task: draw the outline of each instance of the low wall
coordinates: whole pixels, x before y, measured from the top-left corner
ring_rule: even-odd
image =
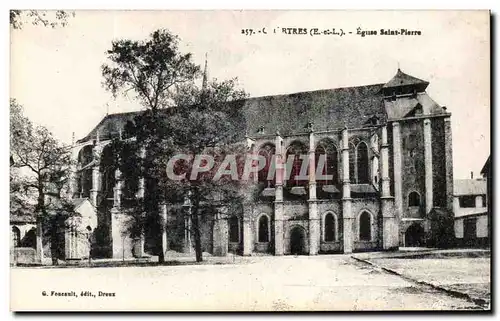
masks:
[[[17,265],[18,264],[33,264],[38,263],[37,260],[36,255],[36,251],[34,248],[28,247],[18,247],[14,248],[11,248],[10,253],[10,260],[11,264]]]

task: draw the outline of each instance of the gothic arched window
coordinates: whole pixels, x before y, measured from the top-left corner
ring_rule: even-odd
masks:
[[[265,159],[265,164],[264,168],[259,171],[258,176],[258,182],[265,182],[265,187],[275,187],[275,182],[276,174],[272,175],[272,177],[268,177],[270,172],[271,168],[274,168],[273,159],[276,150],[274,144],[267,144],[260,148],[258,155],[263,156]]]
[[[12,245],[13,247],[17,247],[20,246],[20,242],[21,240],[20,235],[20,231],[18,227],[14,226],[13,225],[11,232],[11,239]]]
[[[134,199],[139,187],[139,180],[141,176],[141,160],[139,156],[139,153],[136,148],[129,144],[124,144],[123,148],[121,152],[120,158],[123,163],[124,167],[127,168],[127,173],[123,173],[122,180],[123,178],[122,195],[123,199]]]
[[[116,181],[115,176],[116,165],[114,163],[114,157],[112,149],[110,145],[107,145],[103,150],[101,156],[100,168],[102,173],[102,183],[101,190],[105,198],[110,199],[114,197],[114,189]]]
[[[231,242],[235,243],[239,242],[239,225],[238,218],[235,216],[231,216],[228,223],[229,223],[229,242]]]
[[[335,221],[334,217],[332,213],[328,213],[325,217],[324,226],[324,241],[327,242],[331,242],[335,241],[335,234],[336,230]]]
[[[93,158],[92,151],[92,145],[86,145],[79,151],[78,156],[78,162],[79,162],[81,167],[83,167],[87,165],[91,162]]]
[[[356,181],[355,176],[356,178],[355,172],[356,154],[355,155],[356,150],[354,145],[353,144],[349,144],[349,179],[351,183],[356,183]]]
[[[368,150],[367,145],[363,142],[361,142],[357,147],[357,153],[356,157],[357,165],[357,183],[361,184],[365,184],[369,183],[369,171]]]
[[[323,159],[324,165],[321,174],[326,177],[327,175],[332,177],[329,179],[323,179],[319,177],[316,177],[318,184],[336,184],[338,180],[338,161],[337,150],[333,143],[327,141],[323,141],[318,144],[315,153],[315,164],[316,168],[315,172],[318,173],[317,167],[319,168],[320,159]]]
[[[308,153],[306,146],[300,142],[295,142],[290,145],[287,151],[286,155],[287,173],[290,173],[287,183],[287,186],[303,186],[307,184],[308,180],[303,179],[299,179],[300,172],[304,158]],[[293,162],[289,163],[289,158],[293,158]],[[305,174],[308,175],[307,171]],[[290,166],[290,168],[287,167]]]
[[[359,221],[359,239],[362,241],[370,241],[372,236],[371,235],[371,216],[368,212],[364,211],[360,216]]]
[[[269,242],[269,220],[267,216],[266,215],[262,215],[259,219],[258,226],[258,241],[261,242]]]
[[[85,145],[80,151],[78,155],[78,163],[82,169],[79,173],[79,176],[77,190],[79,194],[77,197],[90,197],[90,191],[92,188],[92,170],[90,167],[86,167],[92,162],[93,158],[93,149],[92,145]]]
[[[414,191],[410,193],[408,197],[408,205],[409,207],[416,206],[420,206],[420,195],[416,192]]]

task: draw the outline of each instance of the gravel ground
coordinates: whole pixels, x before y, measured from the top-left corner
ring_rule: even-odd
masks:
[[[416,280],[421,280],[446,289],[465,293],[474,298],[490,302],[490,258],[468,258],[454,257],[436,258],[428,257],[426,258],[404,259],[395,258],[387,259],[372,259],[370,261],[380,266],[391,269],[406,276]]]
[[[253,257],[236,264],[169,266],[46,269],[20,268],[11,268],[11,310],[17,311],[58,309],[75,311],[90,310],[120,311],[135,310],[187,311],[282,311],[383,310],[457,310],[479,309],[476,305],[466,300],[450,296],[434,289],[411,282],[356,261],[346,254],[317,256]],[[74,291],[77,296],[63,297],[52,295],[52,291],[59,292]],[[115,293],[115,297],[99,296],[99,292]],[[81,291],[87,291],[95,296],[84,296]],[[41,291],[46,291],[45,297]]]

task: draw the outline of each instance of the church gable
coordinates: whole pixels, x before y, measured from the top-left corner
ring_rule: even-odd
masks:
[[[446,114],[446,110],[438,104],[424,92],[414,95],[390,98],[384,98],[384,104],[386,113],[389,120],[426,115],[442,115]]]
[[[407,74],[398,69],[396,75],[388,82],[382,88],[385,110],[389,120],[401,119],[411,117],[417,117],[423,115],[442,115],[446,114],[446,109],[438,105],[425,91],[430,82],[425,81]]]
[[[420,79],[409,75],[403,72],[398,68],[396,75],[388,82],[383,86],[385,92],[389,94],[391,90],[403,87],[411,87],[417,90],[417,92],[422,92],[426,89],[429,84],[429,82]]]

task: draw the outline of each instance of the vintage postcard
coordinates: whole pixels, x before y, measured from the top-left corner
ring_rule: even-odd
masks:
[[[10,307],[12,311],[388,311],[461,310],[490,311],[491,178],[490,149],[490,11],[286,11],[214,10],[210,11],[12,10],[10,14]]]

